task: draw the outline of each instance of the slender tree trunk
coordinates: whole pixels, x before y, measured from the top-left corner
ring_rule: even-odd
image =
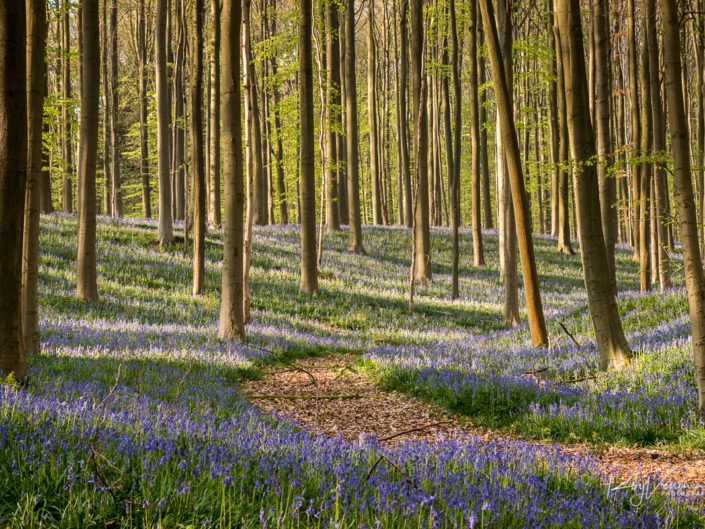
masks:
[[[452,270],[453,280],[452,297],[457,298],[459,294],[458,289],[459,245],[460,207],[460,177],[462,130],[462,98],[459,59],[459,46],[457,30],[455,0],[449,1],[452,47],[451,67],[455,99],[454,114],[455,129],[453,139],[453,156],[449,158],[448,171],[450,186],[449,200],[451,205],[451,223],[453,235],[453,247]],[[474,243],[474,254],[478,254],[478,242],[481,251],[481,235],[473,231],[473,238],[479,240]],[[448,123],[446,133],[449,140],[450,134],[450,124]],[[476,7],[472,2],[470,7],[476,16]],[[477,108],[473,108],[473,114],[477,119]],[[447,105],[450,105],[450,97],[446,96]],[[450,152],[451,145],[449,141],[447,147]],[[475,92],[475,106],[477,101]],[[450,113],[446,112],[449,119]],[[473,28],[473,40],[474,38],[474,26]]]
[[[209,144],[210,150],[208,172],[209,170],[208,187],[209,201],[208,222],[213,226],[218,226],[222,223],[221,212],[221,198],[220,194],[221,184],[221,96],[220,92],[221,84],[221,58],[220,54],[221,40],[221,0],[211,0],[211,10],[213,22],[212,55],[210,76],[211,80],[211,87]]]
[[[258,183],[259,171],[261,169],[256,142],[260,139],[256,133],[256,123],[257,117],[253,111],[253,104],[256,100],[256,94],[253,98],[254,82],[253,69],[249,68],[252,61],[251,56],[250,14],[251,0],[242,0],[242,60],[244,75],[245,142],[246,170],[246,191],[247,203],[245,219],[243,277],[243,321],[249,323],[250,315],[249,274],[250,270],[253,226],[258,205],[256,191]]]
[[[83,10],[82,31],[85,47],[81,62],[83,73],[81,108],[79,175],[80,181],[80,198],[77,261],[77,299],[94,304],[98,301],[96,252],[96,167],[98,143],[99,119],[100,56],[99,39],[99,0],[83,0]]]
[[[345,7],[338,4],[339,32],[339,36],[338,51],[340,60],[339,69],[340,90],[339,101],[339,122],[340,130],[337,136],[337,151],[338,157],[337,180],[338,202],[339,220],[341,224],[349,225],[349,212],[347,192],[347,158],[346,141],[345,137],[346,133],[346,123],[344,105],[346,91],[345,82],[345,65],[344,61],[345,51],[345,28],[344,11],[342,12],[343,20],[342,25],[340,22],[341,10]]]
[[[487,122],[487,113],[486,109],[487,97],[486,92],[484,89],[480,94],[479,108],[480,130],[480,157],[482,196],[483,220],[483,226],[491,230],[494,226],[494,222],[492,210],[492,199],[490,189],[489,164],[487,133],[485,126]],[[485,61],[478,55],[476,59],[479,64],[480,82],[483,86],[487,79]],[[483,37],[482,25],[478,20],[478,37]],[[484,42],[484,38],[479,38],[479,42]]]
[[[22,239],[27,171],[27,102],[26,79],[26,8],[24,0],[6,0],[0,3],[0,43],[0,113],[0,242],[3,257],[0,261],[0,357],[0,376],[13,375],[16,381],[24,381],[27,375],[27,366],[21,326]]]
[[[139,83],[140,141],[140,171],[142,179],[142,213],[145,218],[151,218],[151,197],[150,176],[148,142],[148,130],[147,121],[148,117],[147,100],[147,76],[146,71],[147,55],[147,51],[145,31],[145,0],[140,0],[139,4],[138,27]]]
[[[547,16],[547,24],[548,48],[553,54],[550,61],[548,88],[548,118],[550,141],[550,157],[552,166],[551,177],[551,235],[558,236],[559,232],[559,203],[560,155],[560,139],[558,105],[558,85],[557,81],[558,73],[557,62],[559,58],[554,30],[553,0],[550,0]]]
[[[222,92],[223,127],[224,213],[222,292],[218,337],[225,339],[243,339],[245,334],[243,316],[243,211],[244,201],[241,110],[240,77],[240,44],[241,4],[240,0],[223,0]]]
[[[401,122],[399,132],[401,139],[400,161],[401,165],[404,190],[404,222],[407,227],[412,227],[412,189],[410,163],[409,142],[408,107],[407,100],[409,57],[409,41],[408,22],[409,0],[401,0],[399,25],[400,45],[399,90],[399,111]]]
[[[112,176],[111,161],[110,126],[111,106],[112,98],[110,92],[111,88],[109,83],[110,79],[108,67],[108,41],[109,43],[108,35],[107,0],[103,0],[102,5],[102,54],[101,58],[102,74],[103,99],[104,107],[102,128],[103,140],[103,211],[106,216],[113,216],[112,185],[111,180]]]
[[[40,177],[38,192],[40,196],[40,208],[42,213],[49,214],[54,212],[54,208],[52,199],[51,176],[51,166],[50,153],[51,149],[46,149],[42,148],[42,171]],[[43,98],[46,98],[48,94],[48,65],[43,52],[42,55],[42,74],[43,78],[42,82]],[[42,38],[45,47],[49,27],[46,20],[46,12],[44,18],[44,34]],[[43,123],[42,128],[44,137],[48,137],[50,130],[48,123]],[[46,9],[46,0],[43,1],[44,8]]]
[[[200,295],[204,293],[205,287],[205,257],[206,211],[206,190],[204,157],[203,113],[203,0],[195,0],[193,9],[195,22],[192,46],[191,99],[191,120],[190,127],[192,176],[193,180],[193,237],[194,241],[193,250],[193,295]]]
[[[185,80],[186,44],[186,25],[185,0],[177,0],[176,10],[177,18],[177,33],[176,54],[173,71],[173,112],[174,120],[172,130],[171,141],[173,146],[172,155],[172,177],[173,201],[172,210],[177,220],[185,220],[185,225],[189,225],[192,219],[187,216],[186,155],[186,109],[186,104],[184,92]]]
[[[675,196],[679,212],[679,224],[683,249],[683,259],[692,333],[692,340],[698,392],[698,407],[701,415],[705,413],[705,275],[703,271],[699,243],[699,230],[697,222],[690,163],[690,142],[682,94],[680,42],[679,31],[679,16],[676,2],[672,0],[661,0],[661,17],[663,29],[666,95],[669,109],[668,115],[672,141],[674,186]]]
[[[112,209],[116,217],[123,217],[123,212],[121,186],[120,163],[121,156],[118,133],[118,113],[119,109],[118,94],[118,57],[117,16],[117,0],[111,0],[110,17],[110,44],[111,90],[111,102],[110,125],[112,173],[112,198],[113,204]]]
[[[613,164],[613,144],[610,123],[610,102],[612,91],[610,80],[611,65],[610,60],[609,17],[607,0],[594,0],[593,9],[592,32],[594,36],[595,50],[595,93],[596,97],[595,106],[595,123],[598,161],[597,174],[600,196],[600,203],[603,234],[607,258],[608,272],[616,294],[615,261],[615,249],[617,229],[616,205],[616,187],[615,178],[610,175],[609,171]]]
[[[511,189],[509,178],[506,154],[507,148],[511,148],[502,132],[501,115],[498,109],[496,116],[496,144],[495,148],[497,173],[498,219],[498,226],[501,232],[499,240],[500,252],[500,274],[503,285],[504,301],[504,309],[503,322],[504,326],[514,326],[520,323],[518,292],[517,255],[516,249],[517,239]],[[513,59],[512,50],[513,46],[512,33],[511,4],[506,0],[502,0],[496,4],[498,9],[496,19],[498,28],[503,66],[507,87],[508,108],[513,120]]]
[[[477,50],[477,33],[478,29],[477,4],[476,0],[471,0],[469,7],[469,40],[470,72],[470,124],[471,146],[472,168],[471,172],[472,216],[473,262],[474,266],[484,266],[484,257],[482,236],[481,185],[482,173],[481,175],[480,129],[478,93],[479,92]],[[459,92],[457,97],[461,97]]]
[[[511,92],[507,82],[491,5],[487,0],[480,0],[480,4],[492,69],[502,134],[504,139],[512,198],[521,259],[527,309],[533,346],[548,344],[548,339],[538,284],[533,245],[531,237],[530,213],[526,199],[516,133],[514,125],[512,107],[509,96]]]
[[[427,155],[428,150],[427,117],[425,105],[425,99],[421,100],[422,93],[421,88],[424,71],[424,53],[425,32],[423,24],[423,0],[410,0],[410,8],[411,74],[413,101],[421,107],[421,114],[418,121],[420,130],[415,136],[418,143],[415,147],[418,179],[418,205],[414,207],[416,219],[414,224],[413,243],[416,247],[415,251],[414,274],[415,280],[427,281],[432,279],[428,193],[429,189]]]
[[[649,210],[651,198],[651,190],[652,164],[643,159],[640,164],[638,201],[639,207],[639,245],[640,288],[643,293],[651,289],[650,258],[650,219]],[[647,156],[651,155],[652,139],[652,122],[650,86],[650,72],[647,45],[645,40],[642,55],[642,64],[640,80],[642,97],[641,114],[641,156]],[[641,11],[643,16],[642,29],[644,36],[646,33],[646,9]]]
[[[279,86],[273,86],[273,92],[274,106],[273,110],[276,135],[276,170],[277,186],[280,222],[287,225],[290,221],[283,162],[284,164],[282,126],[280,107],[280,90]],[[277,79],[277,61],[274,56],[271,60],[270,65],[273,79]],[[276,16],[274,9],[272,9],[271,22],[272,26],[270,31],[273,35],[277,33]],[[273,8],[277,0],[271,0]]]
[[[73,119],[69,107],[72,95],[71,82],[70,52],[71,48],[70,25],[70,5],[69,0],[63,0],[63,18],[62,43],[63,50],[62,61],[63,100],[62,107],[63,139],[62,137],[63,153],[62,157],[63,171],[63,211],[66,213],[73,213],[73,190],[72,186],[73,164],[72,127]]]
[[[346,0],[345,19],[346,28],[345,69],[345,83],[346,89],[345,98],[347,131],[346,136],[348,197],[349,217],[349,239],[348,250],[360,254],[365,254],[362,238],[361,222],[359,166],[357,114],[357,96],[355,66],[355,40],[354,36],[355,20],[354,0]]]
[[[627,0],[628,14],[628,60],[629,66],[628,71],[631,125],[631,158],[637,158],[641,144],[641,128],[639,110],[638,75],[635,27],[634,0]],[[637,261],[640,254],[639,245],[639,210],[638,206],[640,183],[640,171],[638,163],[631,161],[632,175],[632,206],[631,217],[635,220],[631,223],[633,227],[634,257]]]
[[[558,2],[556,10],[559,28],[563,61],[571,153],[575,161],[573,179],[579,216],[578,229],[587,295],[602,369],[622,367],[629,359],[630,353],[622,328],[609,276],[603,232],[601,228],[601,216],[596,167],[588,162],[596,156],[592,126],[588,110],[588,93],[584,59],[583,38],[578,0],[571,0],[565,3]]]
[[[570,216],[568,166],[570,164],[569,143],[564,67],[561,42],[558,32],[557,17],[554,13],[555,22],[554,29],[557,63],[557,71],[558,83],[557,83],[559,147],[558,196],[558,234],[557,249],[559,253],[571,255],[573,251],[570,238]]]
[[[367,41],[368,55],[368,76],[367,80],[368,94],[368,112],[370,143],[370,183],[372,206],[372,223],[378,225],[382,223],[382,208],[380,192],[380,171],[378,165],[378,136],[379,132],[377,118],[377,88],[376,84],[377,76],[377,59],[374,32],[374,0],[369,0],[368,5],[368,37]]]
[[[314,152],[313,89],[312,40],[312,0],[302,0],[299,7],[299,108],[301,139],[301,219],[301,277],[299,289],[302,293],[313,294],[318,290],[318,284],[316,260],[316,236],[315,159]]]
[[[655,156],[659,156],[666,151],[665,131],[666,125],[664,120],[659,71],[659,54],[656,30],[656,0],[646,0],[644,5],[646,9],[646,22],[649,63],[651,102],[653,121],[653,148]],[[668,193],[666,175],[662,164],[655,163],[653,177],[655,204],[655,222],[657,246],[653,248],[657,254],[659,287],[662,290],[670,287],[670,266],[667,248],[667,197]]]
[[[156,0],[157,12],[156,19],[157,23],[155,48],[156,58],[156,88],[157,110],[157,139],[159,190],[159,225],[158,236],[160,245],[172,245],[174,241],[171,210],[172,204],[170,169],[170,117],[166,55],[167,47],[166,20],[168,15],[167,0]]]
[[[326,4],[327,73],[327,121],[326,152],[327,163],[326,190],[326,229],[329,234],[340,230],[340,225],[338,203],[338,189],[337,174],[338,160],[337,145],[338,141],[337,130],[340,119],[340,73],[339,68],[340,64],[338,7],[336,3],[329,0]]]
[[[47,30],[46,23],[46,0],[31,0],[26,3],[27,44],[26,57],[27,79],[27,173],[24,218],[21,301],[22,305],[22,331],[25,352],[38,353],[40,349],[38,298],[39,232],[43,151],[42,138],[45,89],[45,39]]]

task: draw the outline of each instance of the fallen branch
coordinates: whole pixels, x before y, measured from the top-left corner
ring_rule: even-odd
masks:
[[[425,430],[432,427],[439,426],[445,424],[449,424],[451,421],[442,421],[434,423],[423,426],[411,428],[394,434],[383,438],[378,439],[379,442],[387,441],[406,434]]]
[[[581,350],[581,346],[580,344],[575,338],[567,329],[564,324],[560,321],[558,321],[558,324],[578,348],[580,350]]]
[[[299,399],[306,400],[333,400],[354,399],[371,398],[356,393],[354,394],[328,395],[290,395],[284,394],[280,395],[276,394],[250,395],[249,398],[254,399],[280,399],[295,400]]]

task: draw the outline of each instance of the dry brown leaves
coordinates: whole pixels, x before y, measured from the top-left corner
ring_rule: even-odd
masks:
[[[473,427],[468,421],[437,406],[426,403],[404,394],[384,390],[367,376],[353,368],[357,357],[344,354],[335,354],[323,357],[298,360],[290,365],[266,368],[259,380],[244,382],[244,389],[262,410],[292,417],[308,429],[334,437],[340,435],[351,441],[357,440],[361,434],[373,434],[389,446],[409,440],[436,440],[441,437],[452,438],[462,435],[472,435],[487,441],[501,437],[511,437],[507,433]],[[564,444],[564,451],[578,455],[588,453],[598,458],[604,471],[613,475],[620,481],[639,481],[650,475],[659,474],[662,480],[671,481],[694,488],[705,486],[705,453],[675,453],[667,450],[612,446],[603,447],[584,444]],[[541,444],[546,444],[540,441],[529,441]]]

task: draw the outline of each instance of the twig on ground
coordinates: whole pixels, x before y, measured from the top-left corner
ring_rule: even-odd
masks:
[[[450,424],[450,421],[440,421],[434,423],[418,427],[411,428],[394,434],[383,438],[378,439],[379,442],[382,442],[390,440],[405,434],[426,430],[426,429],[445,424]]]
[[[561,321],[558,321],[558,324],[578,348],[580,350],[581,350],[581,346],[580,344],[575,338],[568,330],[565,326]]]

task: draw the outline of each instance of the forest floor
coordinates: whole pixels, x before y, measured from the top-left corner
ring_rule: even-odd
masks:
[[[339,353],[297,360],[263,368],[257,378],[243,382],[243,389],[248,398],[260,409],[276,416],[292,419],[313,432],[333,437],[340,436],[353,442],[365,436],[374,435],[378,441],[389,446],[400,445],[407,441],[426,441],[432,443],[442,439],[472,436],[485,443],[502,439],[520,440],[543,445],[555,445],[555,441],[531,439],[518,433],[475,426],[468,417],[453,413],[436,404],[386,388],[381,384],[361,365],[359,355]],[[623,487],[641,481],[655,475],[662,481],[678,484],[703,501],[702,493],[705,488],[705,453],[701,450],[678,451],[662,448],[586,443],[561,443],[561,450],[576,455],[589,454],[598,460],[602,470]]]

